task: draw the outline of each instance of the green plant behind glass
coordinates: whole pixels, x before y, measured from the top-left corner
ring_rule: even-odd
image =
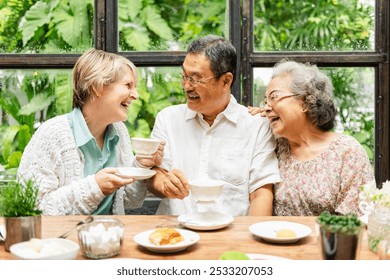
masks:
[[[69,112],[71,108],[71,104],[69,88],[71,77],[66,72],[62,73],[39,71],[3,71],[4,81],[0,90],[0,103],[3,115],[2,123],[0,125],[0,164],[8,169],[17,168],[19,164],[24,149],[30,140],[37,126],[44,121],[62,113]]]

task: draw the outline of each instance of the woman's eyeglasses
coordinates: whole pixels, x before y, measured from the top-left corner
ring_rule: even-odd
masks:
[[[213,76],[198,80],[193,78],[194,77],[188,76],[184,76],[186,75],[181,74],[181,78],[183,83],[185,84],[185,83],[189,82],[192,87],[197,87],[198,85],[207,83],[211,79],[216,77],[215,75]]]
[[[284,98],[293,97],[293,96],[297,96],[299,94],[291,94],[280,92],[272,92],[267,98],[266,96],[262,102],[260,102],[260,108],[265,108],[265,106],[274,107],[276,103]]]

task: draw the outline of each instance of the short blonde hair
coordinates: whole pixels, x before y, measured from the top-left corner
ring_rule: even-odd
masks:
[[[122,78],[123,68],[127,66],[131,69],[137,84],[138,80],[137,70],[135,65],[125,57],[112,53],[101,50],[97,50],[92,48],[83,53],[76,63],[73,70],[73,108],[82,108],[86,101],[93,96],[94,92],[99,92],[102,88],[115,82]]]

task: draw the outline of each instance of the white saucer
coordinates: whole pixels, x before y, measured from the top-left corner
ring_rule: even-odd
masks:
[[[202,213],[195,213],[180,215],[177,220],[184,226],[191,229],[198,230],[214,230],[223,228],[227,226],[232,223],[234,219],[232,215],[226,213],[216,212],[206,212]]]
[[[305,237],[310,235],[312,231],[308,226],[302,224],[284,221],[269,221],[267,222],[262,222],[254,224],[249,227],[249,231],[256,236],[261,238],[266,241],[277,243],[292,243],[297,241]],[[296,233],[296,237],[284,238],[280,238],[276,237],[276,232],[283,229],[288,229],[293,231]]]
[[[156,174],[156,171],[144,168],[128,167],[118,167],[118,171],[121,173],[116,175],[121,176],[125,178],[134,178],[138,180],[146,179],[150,178]]]
[[[134,236],[134,241],[139,245],[143,247],[152,252],[163,253],[172,253],[181,251],[192,245],[196,243],[200,240],[200,236],[195,232],[187,230],[179,229],[175,229],[183,236],[184,240],[175,244],[169,245],[156,245],[149,241],[149,237],[151,233],[155,231],[155,229],[142,232]]]

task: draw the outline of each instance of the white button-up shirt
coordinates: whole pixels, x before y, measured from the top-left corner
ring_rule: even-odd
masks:
[[[225,181],[222,192],[213,210],[229,213],[234,216],[244,215],[248,214],[250,203],[249,199],[250,193],[267,184],[280,182],[277,158],[275,154],[275,142],[267,120],[259,115],[252,116],[246,107],[238,103],[232,94],[230,102],[224,111],[217,116],[211,128],[201,114],[191,110],[184,104],[172,106],[164,109],[158,113],[151,137],[166,140],[163,162],[161,167],[167,170],[178,169],[182,171],[189,180],[194,179],[208,178]],[[198,211],[194,198],[190,195],[183,200],[177,199],[162,199],[156,214],[171,215],[180,215]]]

